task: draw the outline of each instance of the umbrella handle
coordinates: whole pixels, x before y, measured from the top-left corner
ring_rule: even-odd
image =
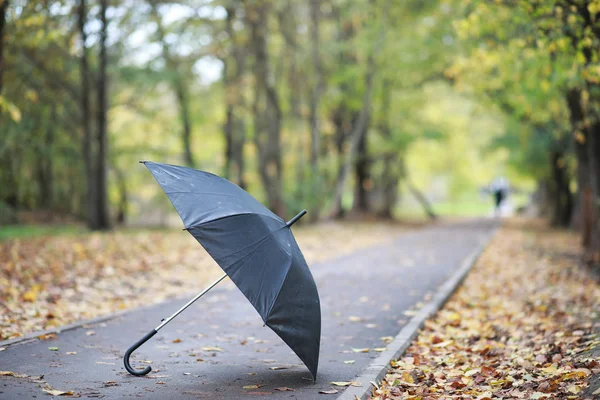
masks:
[[[289,227],[290,227],[296,222],[303,216],[307,213],[306,209],[304,209],[294,217],[285,224]]]
[[[142,376],[148,374],[152,370],[150,366],[146,367],[143,371],[133,369],[131,365],[129,360],[132,353],[143,344],[151,338],[157,333],[157,329],[153,329],[147,334],[130,347],[125,353],[124,358],[124,365],[127,371],[131,374],[138,376]]]

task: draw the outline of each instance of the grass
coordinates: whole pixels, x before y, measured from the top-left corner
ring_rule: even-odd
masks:
[[[431,205],[436,215],[450,217],[450,216],[459,217],[480,217],[493,215],[494,209],[493,201],[491,197],[487,198],[466,198],[434,203]],[[420,206],[416,205],[413,207],[400,209],[397,214],[399,218],[421,216],[425,215],[424,211]],[[528,195],[513,194],[510,198],[515,210],[528,203]]]
[[[86,229],[78,225],[40,225],[26,224],[24,225],[9,225],[0,227],[0,240],[6,240],[18,238],[22,238],[46,236],[67,235],[72,235],[79,234],[86,231]]]

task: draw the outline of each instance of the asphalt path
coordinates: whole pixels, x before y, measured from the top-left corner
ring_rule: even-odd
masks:
[[[51,340],[33,340],[12,345],[0,353],[0,371],[11,371],[28,377],[0,376],[0,399],[24,399],[46,397],[43,387],[70,392],[84,398],[207,399],[232,399],[264,397],[270,399],[324,399],[337,397],[319,392],[334,389],[341,393],[345,388],[333,386],[330,382],[348,382],[360,375],[409,320],[413,311],[430,298],[461,263],[491,232],[497,224],[492,220],[476,220],[467,222],[437,225],[403,234],[392,240],[342,257],[311,266],[319,291],[322,309],[322,334],[320,360],[317,381],[313,382],[310,373],[294,354],[262,321],[257,313],[231,283],[214,289],[163,329],[132,356],[132,365],[137,366],[152,365],[153,371],[144,378],[128,375],[122,364],[123,353],[133,343],[187,301],[180,299],[133,311],[108,321],[63,332]]]

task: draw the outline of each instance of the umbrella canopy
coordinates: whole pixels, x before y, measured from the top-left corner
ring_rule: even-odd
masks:
[[[304,362],[316,380],[320,344],[321,318],[319,297],[313,277],[290,229],[292,222],[287,223],[264,206],[243,189],[229,181],[210,173],[185,167],[149,162],[144,162],[164,191],[179,214],[187,231],[203,246],[255,308],[263,320],[295,353]]]

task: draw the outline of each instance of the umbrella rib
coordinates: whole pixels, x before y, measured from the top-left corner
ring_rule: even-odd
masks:
[[[207,221],[206,221],[196,224],[184,228],[184,230],[188,230],[188,231],[193,228],[200,227],[203,225],[214,222],[224,219],[238,216],[247,215],[261,215],[269,218],[275,221],[283,223],[285,227],[285,222],[281,219],[274,218],[274,217],[267,214],[260,213],[256,212],[243,212],[241,213],[228,215],[217,218]]]
[[[276,303],[281,292],[281,290],[289,274],[291,268],[291,264],[294,257],[290,255],[290,258],[287,271],[285,276],[279,289],[266,315],[266,317],[267,321],[275,304]]]
[[[170,194],[189,194],[208,195],[212,195],[228,197],[239,199],[241,198],[238,196],[231,195],[219,193],[206,192],[202,192],[182,191],[174,191],[166,192],[165,190],[165,194],[169,195]]]
[[[224,257],[229,257],[238,253],[248,248],[256,245],[256,248],[249,253],[245,256],[247,258],[253,254],[268,238],[272,236],[277,232],[284,228],[285,228],[285,226],[277,229],[271,232],[255,242],[245,247],[227,255]],[[228,268],[235,264],[235,262],[234,262],[223,268]],[[244,264],[243,264],[239,267],[241,268]]]

